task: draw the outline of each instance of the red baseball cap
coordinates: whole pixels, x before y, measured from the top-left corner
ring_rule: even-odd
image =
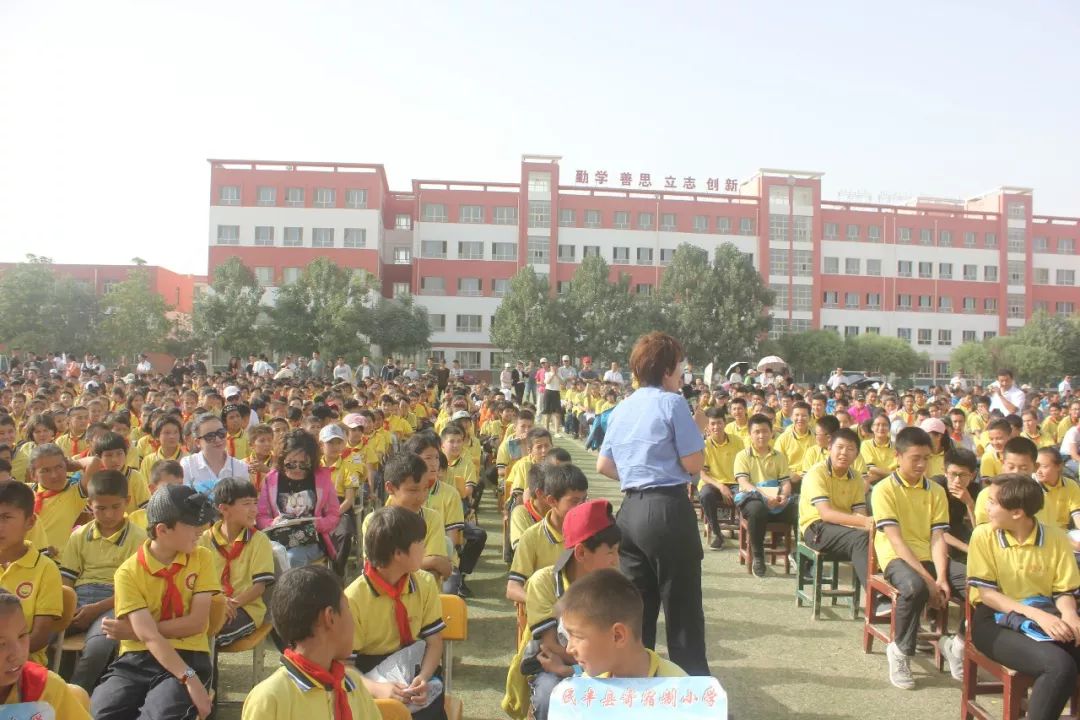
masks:
[[[603,531],[616,524],[611,503],[601,499],[587,501],[573,508],[568,512],[563,521],[563,537],[565,550],[556,564],[556,568],[561,570],[572,555],[576,546]]]

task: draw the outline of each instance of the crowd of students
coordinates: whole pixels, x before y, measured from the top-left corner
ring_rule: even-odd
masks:
[[[244,718],[285,717],[307,710],[337,718],[378,716],[372,698],[399,699],[420,719],[443,717],[441,592],[472,597],[467,581],[488,544],[479,513],[502,514],[507,599],[517,604],[522,635],[507,675],[502,707],[512,718],[545,718],[552,688],[574,674],[631,678],[686,674],[642,643],[643,601],[636,587],[618,572],[621,535],[610,502],[588,499],[588,479],[555,440],[571,436],[599,448],[608,413],[636,388],[614,367],[603,376],[564,357],[556,367],[543,358],[535,375],[537,408],[510,385],[466,385],[460,372],[355,372],[297,377],[272,371],[206,376],[195,363],[178,374],[102,377],[83,382],[30,371],[4,378],[0,407],[0,640],[10,657],[0,684],[9,702],[43,700],[58,708],[58,717],[87,717],[59,677],[45,670],[64,584],[74,589],[79,605],[67,633],[85,633],[85,648],[61,668],[66,680],[88,691],[94,718],[207,716],[213,672],[206,630],[214,595],[224,596],[225,623],[213,641],[226,646],[272,621],[283,666],[247,695]],[[1080,490],[1067,463],[1080,431],[1080,400],[1054,393],[1020,393],[1007,371],[991,389],[943,388],[907,393],[833,385],[829,391],[739,378],[713,390],[687,368],[681,388],[704,436],[704,459],[695,491],[715,550],[723,549],[725,522],[745,518],[753,575],[767,576],[764,545],[768,523],[787,523],[812,548],[850,559],[857,581],[865,585],[871,542],[880,572],[896,589],[895,636],[886,649],[891,684],[910,690],[922,611],[969,595],[977,607],[969,637],[984,654],[1035,677],[1031,717],[1051,717],[1075,688],[1080,625],[1076,610],[1078,543],[1064,532],[1080,519]],[[962,675],[964,628],[940,644],[953,676]],[[1051,641],[1034,640],[1032,627]]]

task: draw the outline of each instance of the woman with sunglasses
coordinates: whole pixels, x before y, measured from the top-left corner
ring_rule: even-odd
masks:
[[[249,476],[249,469],[244,461],[228,455],[226,441],[226,430],[221,420],[215,415],[207,413],[196,418],[193,425],[194,435],[201,450],[180,460],[184,473],[185,484],[193,487],[199,492],[209,496],[221,478],[232,477],[247,480]]]
[[[275,557],[282,571],[315,562],[325,555],[332,561],[336,559],[336,551],[330,535],[340,520],[340,507],[330,467],[320,467],[320,450],[314,438],[303,430],[293,430],[285,437],[274,469],[269,472],[261,487],[258,503],[257,527],[266,532],[274,547]]]

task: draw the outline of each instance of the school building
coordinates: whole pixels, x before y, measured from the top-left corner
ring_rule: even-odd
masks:
[[[726,242],[744,252],[778,295],[772,314],[772,335],[821,327],[847,335],[878,333],[902,338],[932,358],[924,375],[947,378],[949,353],[961,343],[1007,333],[1039,309],[1070,316],[1080,302],[1078,239],[1080,218],[1036,215],[1031,188],[1004,186],[967,199],[914,197],[895,204],[823,199],[822,172],[764,168],[748,179],[679,177],[561,167],[557,156],[523,155],[512,182],[469,180],[413,180],[408,190],[390,190],[383,165],[210,159],[209,270],[235,255],[253,269],[271,302],[276,288],[293,281],[307,263],[319,256],[376,275],[386,297],[410,294],[431,312],[433,353],[483,374],[512,358],[489,340],[494,313],[514,274],[527,263],[549,279],[553,293],[565,293],[582,258],[596,254],[608,260],[614,276],[629,274],[635,293],[653,293],[679,244],[689,243],[712,252]]]

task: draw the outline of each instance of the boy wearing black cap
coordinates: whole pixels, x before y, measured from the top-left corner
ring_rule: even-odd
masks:
[[[212,669],[206,632],[212,595],[221,591],[210,550],[198,546],[201,528],[214,519],[214,510],[207,498],[188,486],[168,485],[155,492],[147,507],[148,539],[115,573],[115,620],[102,621],[108,636],[120,641],[120,656],[109,668],[92,695],[92,716],[104,720],[149,717],[178,720],[188,716],[193,705],[202,718],[210,713],[211,703],[204,683],[210,682]]]

